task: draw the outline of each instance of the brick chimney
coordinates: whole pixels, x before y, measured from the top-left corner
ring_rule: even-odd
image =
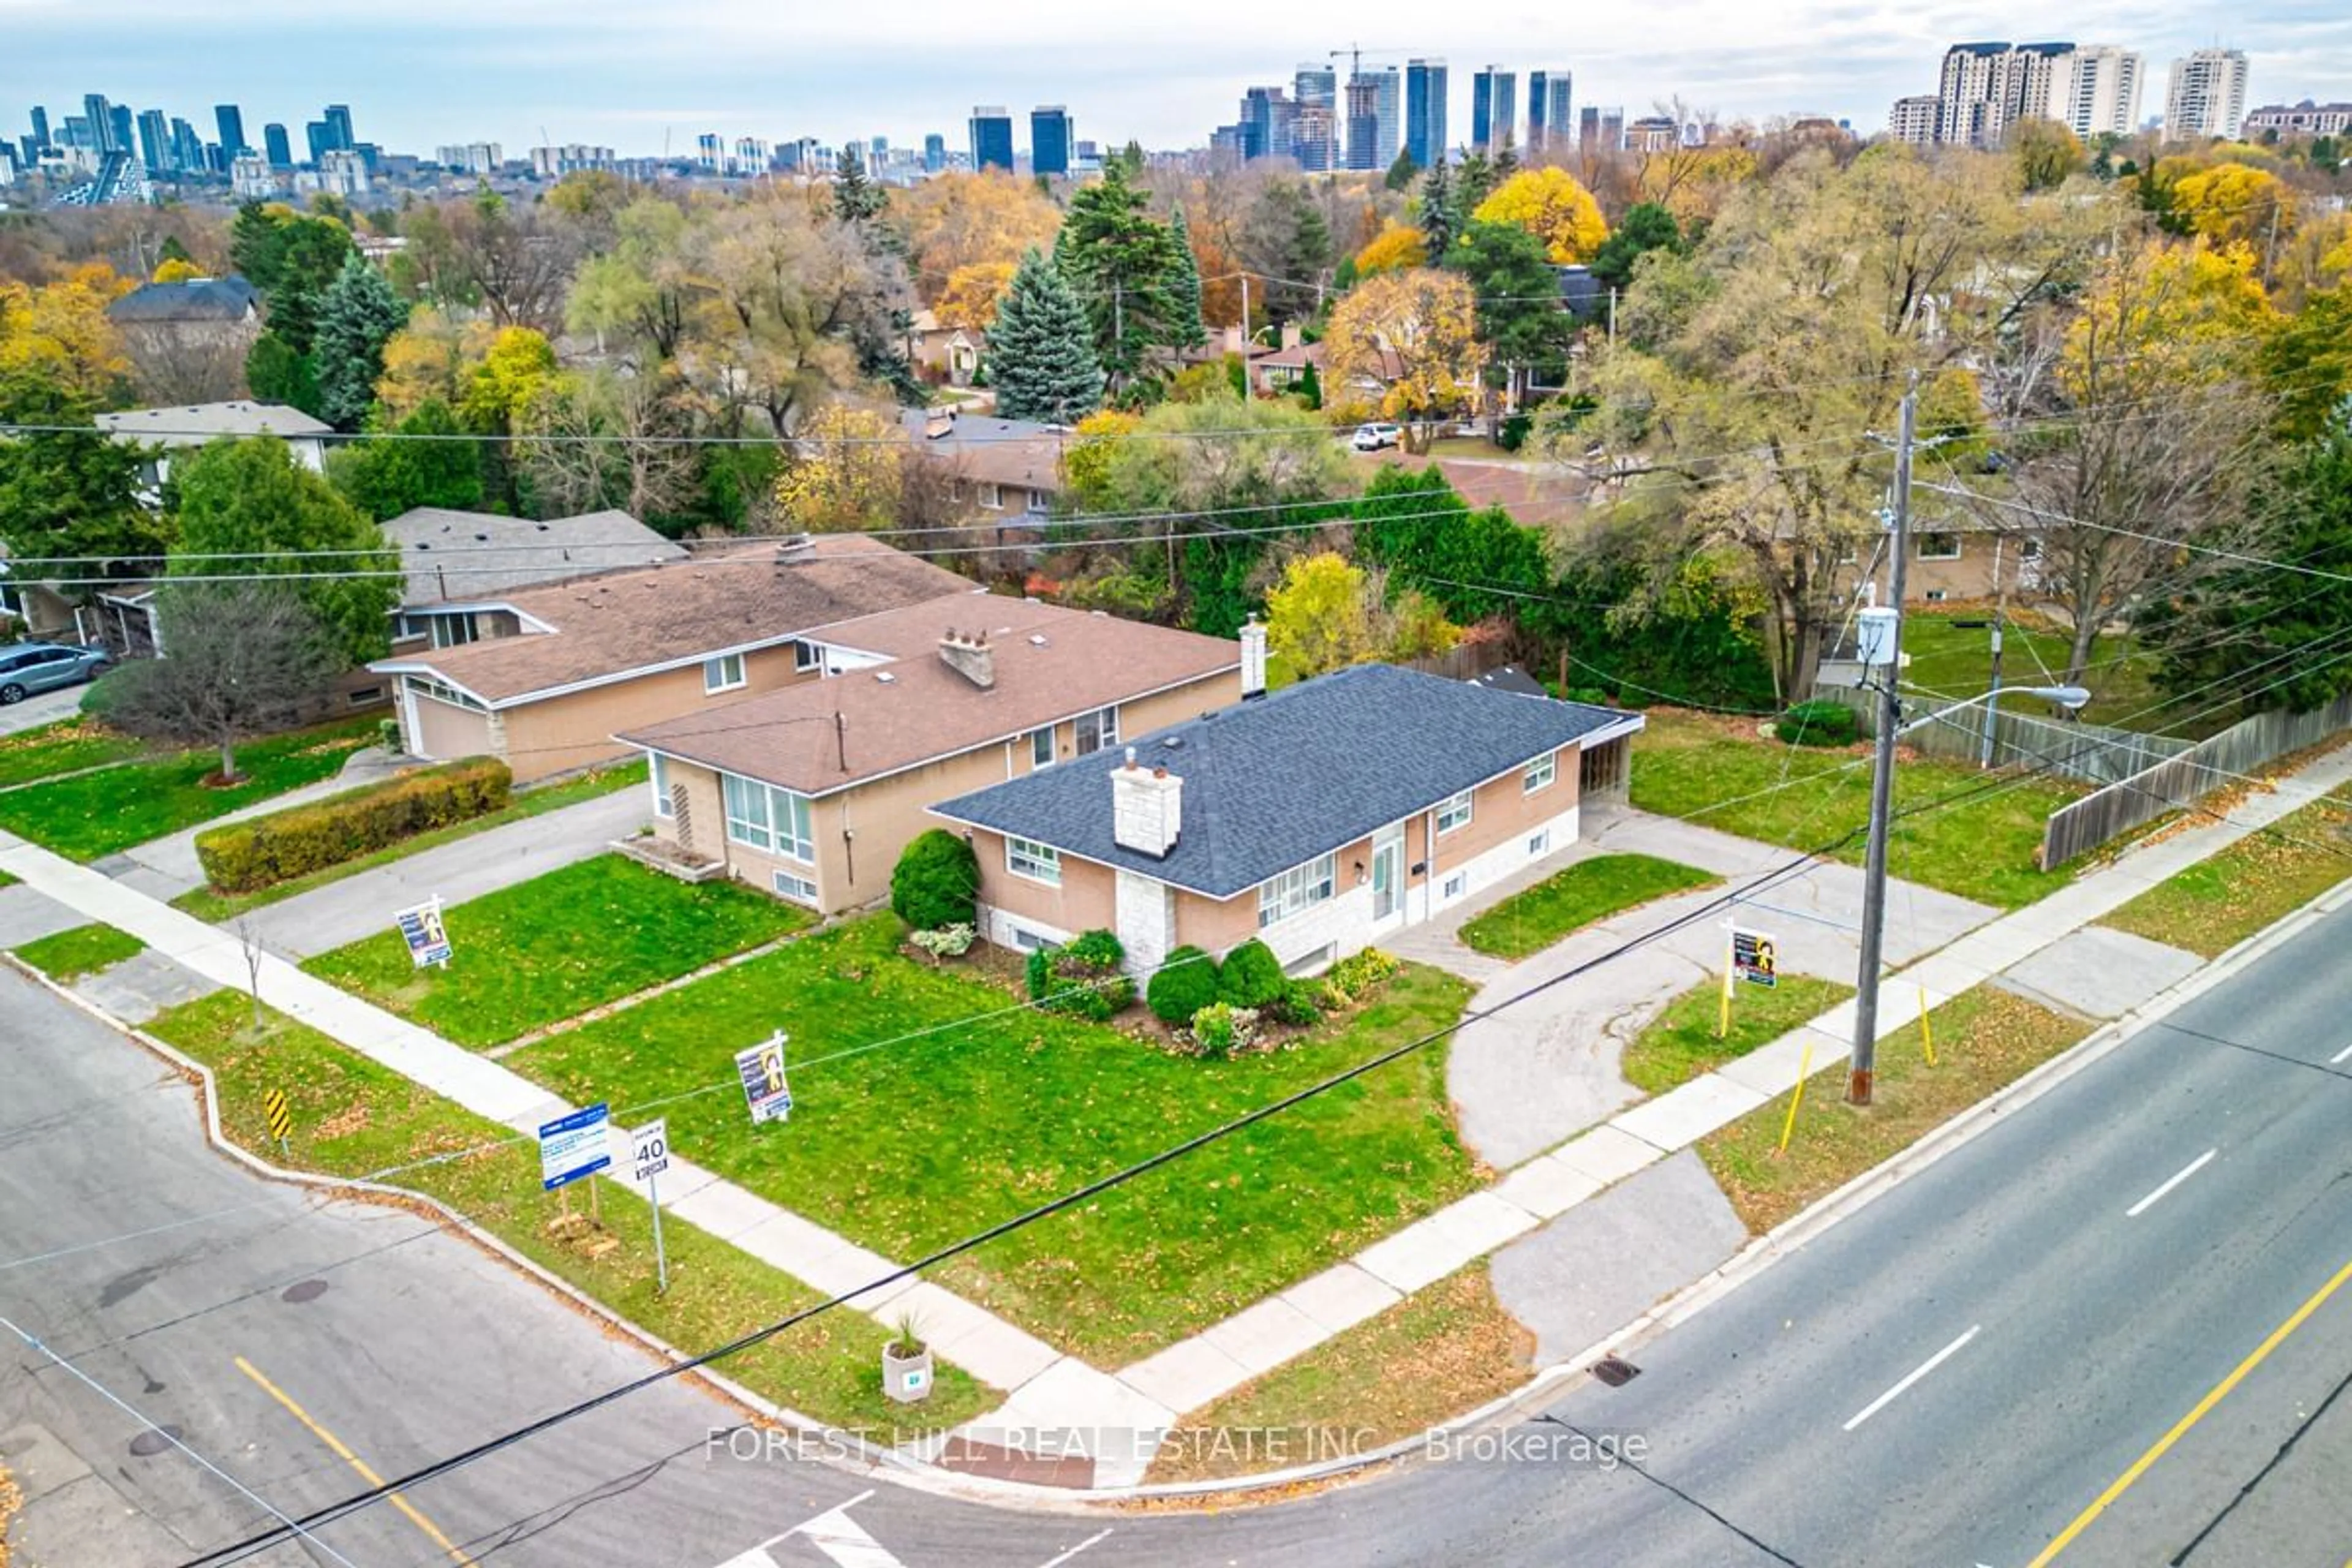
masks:
[[[949,435],[955,427],[955,417],[953,408],[934,408],[927,411],[923,434],[926,440],[935,440]]]
[[[1298,348],[1303,341],[1300,324],[1295,321],[1283,322],[1281,329],[1281,348],[1286,351]]]
[[[1138,763],[1134,747],[1128,747],[1123,765],[1112,773],[1114,840],[1120,847],[1162,859],[1177,846],[1181,826],[1181,780],[1161,767],[1146,769]]]
[[[1265,696],[1267,689],[1267,627],[1253,615],[1240,630],[1241,658],[1241,692],[1244,700]]]
[[[965,637],[950,626],[938,645],[942,662],[982,689],[992,689],[994,682],[992,648],[989,645],[985,632],[978,632]]]

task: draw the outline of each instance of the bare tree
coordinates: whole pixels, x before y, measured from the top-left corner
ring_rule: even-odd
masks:
[[[165,657],[128,665],[109,678],[101,709],[107,721],[133,734],[182,744],[218,746],[223,781],[236,779],[235,747],[241,741],[287,726],[347,667],[338,639],[308,611],[289,586],[260,577],[230,583],[168,584],[158,594],[157,611]]]

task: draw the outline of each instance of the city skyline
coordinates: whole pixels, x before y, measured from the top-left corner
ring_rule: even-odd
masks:
[[[21,126],[36,103],[60,118],[89,90],[210,129],[214,104],[240,105],[249,138],[267,121],[299,126],[325,101],[352,101],[377,143],[415,153],[452,141],[608,143],[628,157],[690,153],[700,134],[836,140],[882,134],[904,147],[942,132],[958,145],[973,103],[1007,104],[1024,134],[1032,107],[1065,103],[1090,138],[1169,149],[1202,145],[1248,85],[1287,81],[1297,66],[1349,47],[1340,31],[1411,47],[1365,51],[1367,68],[1423,57],[1453,61],[1447,144],[1471,140],[1471,72],[1490,62],[1526,79],[1546,66],[1574,70],[1580,101],[1625,104],[1632,115],[1671,95],[1732,119],[1814,112],[1849,120],[1864,134],[1883,127],[1889,101],[1914,91],[1949,43],[1969,37],[2072,37],[2136,49],[2159,72],[2171,58],[2216,44],[2246,51],[2258,98],[2340,97],[2352,81],[2352,23],[2331,0],[2292,0],[2217,33],[2213,16],[2094,4],[2056,21],[2046,15],[1937,6],[1903,14],[1846,0],[1756,8],[1707,0],[1676,17],[1675,38],[1706,38],[1706,47],[1662,43],[1640,17],[1614,17],[1570,30],[1531,16],[1436,27],[1387,0],[1357,6],[1343,24],[1274,19],[1215,0],[1206,9],[1247,24],[1220,32],[1196,5],[1184,17],[1144,23],[1055,0],[1040,0],[1013,18],[925,5],[918,49],[825,17],[781,20],[745,5],[725,29],[725,47],[644,27],[641,14],[593,0],[563,5],[528,0],[490,18],[435,0],[410,8],[398,25],[334,21],[268,2],[242,10],[235,20],[141,12],[134,26],[124,0],[20,0],[11,52],[38,73],[14,73],[0,121]],[[371,61],[362,82],[350,66],[360,55]]]

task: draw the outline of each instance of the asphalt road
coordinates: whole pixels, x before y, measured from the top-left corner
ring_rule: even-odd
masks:
[[[2338,959],[2352,917],[2339,915],[2152,1029],[1633,1356],[1642,1374],[1620,1389],[1581,1384],[1538,1418],[1505,1429],[1510,1457],[1423,1465],[1289,1505],[1213,1513],[1023,1514],[947,1501],[797,1459],[738,1459],[703,1447],[717,1403],[670,1384],[416,1490],[409,1503],[474,1562],[562,1564],[614,1561],[696,1568],[1277,1563],[1742,1568],[1765,1564],[2343,1568],[2352,1554],[2352,1399],[2339,1397],[2352,1365],[2352,974]],[[319,1210],[241,1175],[198,1147],[186,1096],[128,1045],[0,979],[0,1309],[289,1512],[352,1489],[354,1471],[236,1363],[240,1354],[362,1459],[390,1475],[646,1364],[536,1290],[407,1217],[342,1206]],[[179,1454],[130,1458],[141,1425],[14,1346],[0,1377],[0,1435],[31,1417],[60,1434],[131,1506],[158,1514],[182,1543],[216,1545],[267,1516]],[[383,1506],[324,1533],[362,1567],[453,1561],[415,1521]],[[249,1213],[27,1267],[23,1256],[241,1202]],[[35,1565],[169,1561],[76,1542]],[[1598,1437],[1641,1455],[1638,1467],[1596,1457]],[[329,1289],[296,1305],[286,1287],[314,1279]],[[494,1532],[519,1519],[538,1532],[507,1545]],[[46,1545],[38,1500],[25,1533]]]
[[[87,682],[50,691],[29,695],[15,704],[0,707],[0,735],[12,734],[76,714],[87,689]]]

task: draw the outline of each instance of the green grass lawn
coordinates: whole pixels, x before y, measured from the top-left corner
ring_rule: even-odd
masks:
[[[791,906],[726,880],[691,886],[610,853],[584,860],[443,911],[454,955],[446,968],[416,969],[400,932],[393,929],[308,960],[303,968],[466,1046],[480,1048],[498,1045],[800,929],[808,918]]]
[[[92,923],[73,928],[19,945],[12,950],[16,957],[61,984],[68,984],[121,962],[145,950],[145,944],[138,938],[104,923]]]
[[[1754,722],[1678,710],[1651,710],[1632,761],[1631,797],[1633,806],[1784,847],[1811,849],[1850,834],[1833,852],[1838,858],[1859,865],[1864,855],[1872,767],[1866,744],[1842,751],[1791,747],[1758,734]],[[1888,862],[1893,875],[1990,904],[2013,909],[2031,902],[2071,879],[2069,871],[2042,872],[2035,864],[2047,816],[2087,790],[2072,781],[2036,778],[1895,823]],[[1988,783],[1985,775],[1968,766],[1917,756],[1900,764],[1895,786],[1897,812]]]
[[[336,775],[351,753],[373,741],[377,721],[362,718],[270,737],[238,747],[236,755],[245,781],[230,788],[206,788],[202,781],[220,765],[216,750],[194,751],[41,784],[0,795],[0,826],[77,860],[89,861],[205,823],[251,804]]]
[[[1782,1095],[1701,1140],[1697,1152],[1751,1232],[1760,1236],[2087,1036],[2095,1025],[2050,1011],[2005,991],[1984,985],[1964,993],[1929,1014],[1938,1066],[1927,1067],[1916,1021],[1880,1041],[1872,1106],[1859,1109],[1845,1103],[1843,1075],[1822,1072],[1807,1085],[1788,1152],[1778,1152],[1790,1097]]]
[[[2212,958],[2286,916],[2352,875],[2352,816],[2345,792],[2298,810],[2146,891],[2099,922]]]
[[[173,900],[173,906],[210,923],[221,923],[251,910],[271,904],[494,827],[523,820],[626,788],[645,785],[647,767],[643,759],[515,793],[506,809],[416,836],[362,857],[245,894],[224,894],[208,888],[198,889]]]
[[[1659,858],[1637,854],[1608,854],[1579,861],[1549,878],[1498,903],[1464,924],[1459,933],[1464,942],[1479,952],[1516,960],[1542,950],[1583,926],[1673,893],[1716,885],[1721,879],[1708,872]]]
[[[1960,620],[1990,621],[1990,610],[1948,612],[1914,606],[1906,611],[1903,647],[1910,660],[1904,684],[1923,692],[1966,699],[1985,691],[1990,687],[1990,626],[1958,626]],[[2154,659],[2141,653],[2130,637],[2101,637],[2095,642],[2082,684],[2093,696],[2081,716],[2093,723],[2122,723],[2137,730],[2154,730],[2172,716],[2170,710],[2150,712],[2165,697],[2153,682]],[[2072,641],[2063,630],[2031,614],[2011,616],[2004,634],[2003,682],[2011,687],[2062,684]],[[2225,711],[2179,731],[2197,739],[2226,727],[2234,716]],[[2052,703],[2021,697],[2004,704],[2038,718],[2055,714]]]
[[[1004,1220],[1459,1016],[1469,987],[1437,971],[1409,966],[1356,1013],[1324,1023],[1300,1047],[1216,1063],[1176,1056],[1111,1029],[1016,1009],[1000,986],[899,956],[900,922],[883,915],[836,928],[510,1056],[506,1064],[580,1103],[609,1099],[618,1115],[659,1099],[681,1153],[886,1255],[907,1260]],[[938,1279],[1061,1347],[1113,1368],[1206,1327],[1475,1188],[1479,1177],[1453,1129],[1442,1042],[953,1261]],[[792,1120],[753,1130],[735,1079],[732,1055],[782,1027],[791,1033]]]
[[[142,755],[150,749],[138,740],[111,731],[86,718],[75,716],[0,738],[0,788],[8,788],[58,774],[113,763]]]
[[[1853,994],[1853,987],[1837,982],[1783,973],[1771,989],[1744,984],[1735,987],[1730,1029],[1723,1038],[1717,1038],[1722,989],[1719,978],[1699,984],[1672,1000],[1623,1052],[1619,1070],[1628,1082],[1650,1094],[1663,1093],[1769,1043],[1832,1008]]]
[[[562,1213],[556,1195],[541,1192],[536,1148],[299,1024],[268,1012],[262,1035],[251,1032],[248,998],[225,991],[173,1009],[147,1026],[152,1033],[214,1068],[224,1130],[231,1139],[276,1161],[281,1157],[265,1125],[264,1098],[272,1088],[287,1093],[293,1118],[290,1165],[338,1176],[365,1177],[426,1159],[503,1145],[386,1178],[397,1185],[438,1198],[591,1297],[684,1351],[701,1352],[818,1300],[815,1291],[674,1216],[664,1221],[671,1289],[658,1294],[648,1206],[625,1190],[607,1183],[599,1199],[605,1231],[621,1244],[599,1257],[548,1226]],[[888,1436],[889,1428],[945,1427],[976,1416],[997,1400],[959,1368],[940,1365],[933,1396],[920,1406],[894,1406],[880,1392],[878,1354],[887,1331],[862,1315],[837,1309],[719,1364],[719,1370],[772,1400],[825,1420]],[[585,1211],[585,1193],[574,1193],[571,1207]]]

